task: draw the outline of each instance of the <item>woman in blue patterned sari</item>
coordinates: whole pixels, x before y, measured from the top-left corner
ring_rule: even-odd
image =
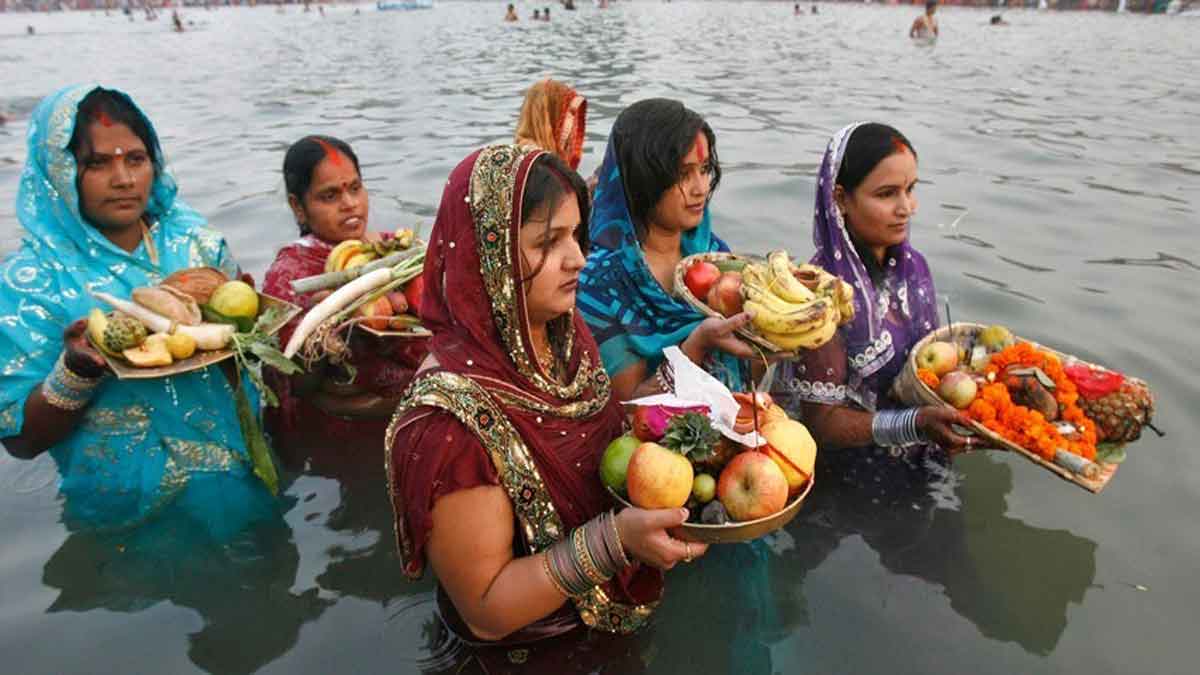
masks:
[[[739,359],[751,359],[755,353],[732,332],[750,320],[745,312],[727,319],[707,318],[673,293],[675,267],[682,258],[697,253],[729,250],[725,243],[712,232],[708,204],[721,176],[713,130],[700,115],[671,99],[647,99],[629,106],[615,121],[598,179],[589,231],[591,251],[580,278],[577,304],[599,345],[604,365],[612,379],[614,396],[621,401],[666,390],[671,377],[664,369],[663,348],[674,345],[736,392],[744,390],[748,373]]]
[[[89,294],[101,290],[126,299],[134,288],[156,283],[176,270],[198,266],[216,266],[232,277],[239,273],[222,237],[206,227],[204,219],[180,200],[151,123],[126,94],[92,85],[68,87],[42,100],[30,119],[27,161],[20,180],[16,212],[25,232],[20,249],[0,263],[0,439],[12,455],[29,459],[49,450],[60,471],[65,523],[72,529],[116,530],[138,525],[169,512],[183,518],[217,541],[229,540],[255,521],[278,517],[278,505],[253,470],[234,402],[240,397],[249,417],[257,415],[257,400],[235,390],[230,373],[214,366],[165,379],[117,380],[83,336],[88,310],[100,305]]]

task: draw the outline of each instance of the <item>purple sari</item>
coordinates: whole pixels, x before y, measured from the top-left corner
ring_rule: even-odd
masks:
[[[840,328],[835,339],[820,349],[802,352],[796,360],[779,364],[771,392],[792,416],[799,417],[802,402],[832,405],[846,405],[872,412],[878,409],[900,407],[888,394],[894,378],[899,374],[914,343],[938,325],[936,298],[933,281],[924,257],[907,241],[887,249],[883,263],[884,275],[879,286],[873,282],[850,237],[844,218],[834,198],[835,182],[851,135],[859,123],[842,128],[831,140],[819,169],[812,239],[817,250],[811,261],[852,284],[855,291],[855,320]]]

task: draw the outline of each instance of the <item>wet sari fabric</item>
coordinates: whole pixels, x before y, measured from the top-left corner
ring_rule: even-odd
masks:
[[[206,227],[204,219],[178,198],[175,182],[165,166],[161,149],[145,218],[159,261],[153,263],[144,243],[130,253],[114,245],[81,217],[76,182],[76,161],[68,147],[80,102],[96,86],[67,87],[42,101],[32,115],[28,135],[28,159],[20,180],[16,212],[24,230],[21,248],[2,262],[0,275],[0,437],[17,436],[24,425],[24,401],[51,370],[63,347],[62,334],[67,326],[101,304],[88,294],[95,290],[127,299],[134,288],[157,283],[175,270],[213,265],[232,277],[238,272],[221,236]],[[216,539],[231,538],[251,521],[277,514],[275,504],[253,471],[235,410],[233,389],[218,366],[166,378],[138,380],[106,379],[99,387],[75,432],[49,451],[60,470],[65,522],[72,528],[113,529],[138,525],[169,507],[183,513]]]
[[[407,575],[421,576],[436,498],[452,492],[481,485],[501,485],[510,498],[516,517],[515,555],[540,552],[612,504],[597,477],[598,461],[606,445],[622,432],[623,412],[610,395],[610,382],[599,359],[597,348],[581,318],[572,311],[547,326],[557,362],[565,365],[561,380],[543,371],[533,354],[524,299],[516,267],[522,193],[526,176],[541,151],[504,145],[487,147],[460,163],[450,176],[431,237],[424,275],[423,321],[433,333],[429,349],[438,366],[419,373],[397,411],[387,435],[388,478],[395,512],[398,545]],[[647,567],[636,567],[507,640],[517,642],[547,636],[551,624],[569,629],[583,623],[607,632],[630,632],[643,624],[662,592],[662,574]]]

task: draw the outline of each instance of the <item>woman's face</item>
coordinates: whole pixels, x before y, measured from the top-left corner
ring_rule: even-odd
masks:
[[[353,161],[342,153],[334,152],[326,156],[313,170],[313,176],[309,188],[302,201],[297,199],[295,195],[289,195],[289,201],[298,223],[307,226],[312,233],[328,242],[336,243],[350,239],[360,239],[366,232],[369,207],[368,195]]]
[[[906,148],[883,159],[852,192],[848,193],[839,184],[835,189],[835,198],[851,233],[859,242],[880,254],[889,247],[903,243],[908,236],[911,217],[916,213],[918,204],[914,191],[917,180],[917,163],[913,153]]]
[[[76,155],[81,212],[89,223],[101,230],[122,230],[138,223],[146,208],[154,178],[154,167],[145,144],[128,126],[110,121],[106,124],[98,121],[90,123],[87,129],[92,149],[90,156]]]
[[[580,210],[573,192],[569,191],[560,198],[547,228],[545,207],[530,215],[522,225],[519,235],[521,259],[521,278],[525,280],[526,306],[530,323],[546,323],[570,311],[575,305],[578,278],[586,260],[575,237],[581,225]],[[535,270],[539,270],[530,280],[529,276]]]
[[[696,228],[702,221],[710,190],[712,167],[707,137],[700,131],[689,153],[680,161],[678,182],[663,194],[656,205],[651,219],[655,226],[673,232],[685,232]]]

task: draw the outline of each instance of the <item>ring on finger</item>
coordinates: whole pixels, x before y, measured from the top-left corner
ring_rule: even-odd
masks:
[[[684,561],[688,563],[692,562],[693,559],[690,548],[690,543],[685,541],[685,552]]]

